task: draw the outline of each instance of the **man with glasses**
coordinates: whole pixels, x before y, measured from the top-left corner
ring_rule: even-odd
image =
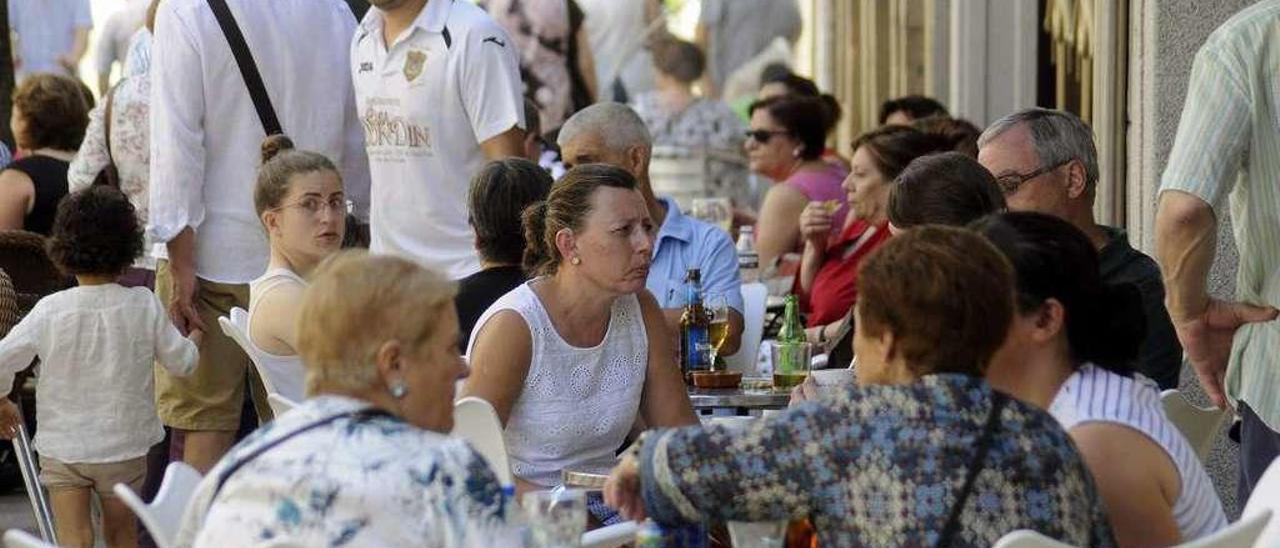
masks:
[[[1038,212],[1055,216],[1070,222],[1086,234],[1098,249],[1102,279],[1109,284],[1133,283],[1141,292],[1146,320],[1146,335],[1136,369],[1159,384],[1161,389],[1177,388],[1181,369],[1182,351],[1164,304],[1165,292],[1159,268],[1151,258],[1131,247],[1123,230],[1098,224],[1093,213],[1099,175],[1096,150],[1091,129],[1078,117],[1067,112],[1037,108],[1031,108],[1011,114],[995,122],[984,131],[978,142],[980,163],[991,172],[1005,197],[1010,210]]]

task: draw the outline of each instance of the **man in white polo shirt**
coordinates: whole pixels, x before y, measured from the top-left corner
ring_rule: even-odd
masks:
[[[458,280],[480,270],[473,244],[474,235],[467,221],[466,194],[471,177],[489,160],[521,155],[523,148],[523,103],[517,56],[507,35],[483,10],[464,0],[371,0],[371,9],[357,30],[352,45],[352,71],[360,115],[364,128],[372,178],[371,227],[371,251],[405,256]]]

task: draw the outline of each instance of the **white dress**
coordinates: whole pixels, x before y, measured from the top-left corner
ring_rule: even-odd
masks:
[[[1225,527],[1227,522],[1221,503],[1201,462],[1179,430],[1167,417],[1159,400],[1159,392],[1153,381],[1141,376],[1126,377],[1086,363],[1064,383],[1048,410],[1068,432],[1077,425],[1093,422],[1113,423],[1131,428],[1147,436],[1164,450],[1177,468],[1181,484],[1179,496],[1174,505],[1173,512],[1184,542],[1202,538]]]
[[[529,328],[532,339],[532,358],[520,396],[514,404],[506,425],[505,437],[514,475],[540,485],[551,486],[562,484],[561,474],[564,469],[595,473],[608,473],[616,462],[616,454],[636,420],[648,362],[647,335],[638,299],[635,295],[625,295],[614,300],[607,332],[601,344],[591,348],[580,348],[569,345],[558,333],[541,301],[530,286],[535,280],[518,287],[494,303],[475,324],[471,346],[485,323],[501,310],[512,310],[519,314]]]

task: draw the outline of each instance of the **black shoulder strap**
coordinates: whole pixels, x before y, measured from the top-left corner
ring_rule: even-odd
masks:
[[[952,539],[960,529],[960,518],[967,500],[970,495],[977,477],[983,468],[989,449],[999,425],[999,420],[1001,413],[1007,402],[1007,397],[1002,393],[992,390],[993,401],[984,428],[978,440],[974,458],[970,464],[965,481],[955,503],[952,507],[949,517],[940,535],[936,546],[943,547],[952,545]]]
[[[268,96],[262,78],[242,33],[233,16],[225,0],[207,0],[231,49],[263,127],[266,136],[283,134],[283,129]]]

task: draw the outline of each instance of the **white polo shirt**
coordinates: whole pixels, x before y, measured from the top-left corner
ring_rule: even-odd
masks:
[[[353,40],[351,57],[359,114],[364,127],[371,174],[371,251],[405,256],[457,279],[479,271],[479,259],[473,247],[474,235],[467,221],[466,198],[470,180],[487,162],[478,144],[517,126],[522,127],[523,98],[517,57],[507,34],[483,10],[464,0],[430,0],[411,26],[387,48],[382,37],[383,18],[379,9],[370,9]]]

